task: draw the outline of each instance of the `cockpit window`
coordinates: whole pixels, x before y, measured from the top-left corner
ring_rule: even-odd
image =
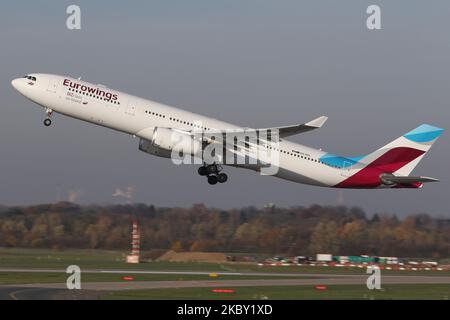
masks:
[[[36,81],[37,80],[36,77],[32,76],[27,76],[29,75],[23,77],[29,80]]]

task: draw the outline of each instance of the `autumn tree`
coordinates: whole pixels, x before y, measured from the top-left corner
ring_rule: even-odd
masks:
[[[323,221],[318,223],[313,232],[311,236],[311,240],[309,248],[310,253],[333,253],[338,252],[340,247],[340,243],[337,224],[333,221],[325,222]]]

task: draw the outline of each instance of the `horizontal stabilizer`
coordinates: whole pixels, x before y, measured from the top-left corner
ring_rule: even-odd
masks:
[[[383,175],[381,178],[384,183],[387,184],[409,184],[418,183],[435,182],[439,182],[439,180],[434,178],[429,177],[417,176],[401,176],[387,175]]]

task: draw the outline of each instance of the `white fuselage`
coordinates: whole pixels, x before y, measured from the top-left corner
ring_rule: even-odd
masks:
[[[36,79],[33,85],[27,78],[16,79],[12,82],[14,87],[27,98],[43,107],[64,115],[123,132],[131,135],[135,135],[144,130],[155,127],[163,127],[189,131],[194,129],[195,124],[199,122],[203,126],[202,130],[214,130],[237,129],[242,127],[225,122],[131,95],[98,85],[68,77],[49,74],[32,74]],[[279,143],[279,170],[275,176],[288,180],[301,183],[322,186],[334,186],[351,175],[351,169],[343,169],[328,165],[319,160],[326,152],[283,140]],[[104,91],[109,95],[106,99]]]

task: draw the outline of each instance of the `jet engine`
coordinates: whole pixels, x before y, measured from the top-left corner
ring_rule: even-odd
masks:
[[[167,128],[154,127],[156,128],[152,128],[144,129],[136,135],[140,137],[139,150],[154,155],[167,158],[171,158],[174,155],[180,157],[188,155],[195,155],[201,152],[202,143],[199,138],[197,141],[194,136],[184,132]]]

